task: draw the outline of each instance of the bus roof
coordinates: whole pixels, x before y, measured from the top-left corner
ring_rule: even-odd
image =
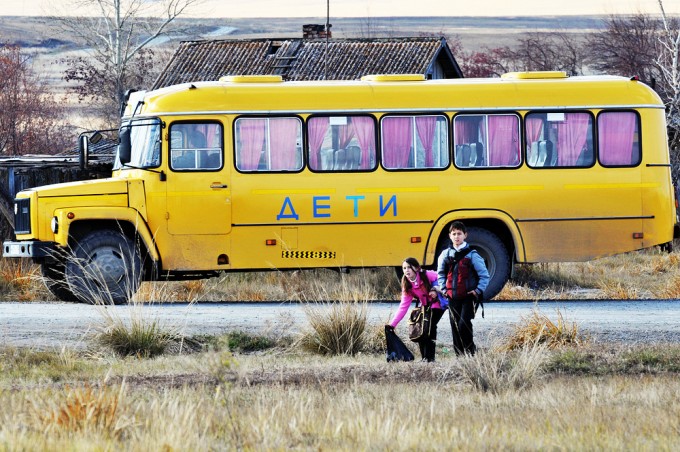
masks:
[[[135,114],[146,116],[206,113],[247,114],[344,112],[351,111],[374,112],[407,111],[469,111],[495,109],[520,110],[567,107],[571,109],[607,107],[632,108],[664,108],[661,99],[651,88],[634,79],[615,76],[590,76],[558,77],[554,75],[545,77],[515,76],[499,78],[474,78],[419,81],[415,78],[366,78],[361,81],[322,81],[282,82],[268,77],[261,82],[250,78],[247,83],[227,78],[218,81],[189,83],[167,87],[144,93],[143,103]],[[136,107],[129,105],[126,114]]]

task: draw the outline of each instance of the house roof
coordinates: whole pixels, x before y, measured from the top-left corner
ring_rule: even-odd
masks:
[[[183,41],[152,87],[154,89],[176,84],[200,81],[214,81],[225,75],[280,75],[286,80],[356,80],[367,74],[407,74],[420,73],[432,78],[436,63],[440,65],[444,78],[462,78],[462,73],[444,38],[428,37],[411,38],[347,39],[330,38],[326,49],[326,39],[279,39]]]

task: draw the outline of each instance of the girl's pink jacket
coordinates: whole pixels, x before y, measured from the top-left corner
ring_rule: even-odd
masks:
[[[402,291],[400,306],[389,324],[393,327],[396,327],[405,315],[415,297],[417,297],[422,301],[427,300],[429,296],[424,287],[420,278],[420,274],[418,273],[417,277],[410,291]],[[437,286],[437,272],[428,270],[426,273],[431,286]],[[435,299],[430,301],[432,308],[441,308],[439,300],[436,296]]]

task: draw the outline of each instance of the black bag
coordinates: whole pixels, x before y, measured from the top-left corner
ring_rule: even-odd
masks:
[[[386,349],[386,356],[387,362],[400,361],[414,361],[414,356],[411,352],[401,340],[391,327],[385,325]]]
[[[420,305],[412,310],[409,316],[408,326],[409,334],[409,340],[416,342],[430,338],[430,334],[432,315],[432,309],[428,306]]]

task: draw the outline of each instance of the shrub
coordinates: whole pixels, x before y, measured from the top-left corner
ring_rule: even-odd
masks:
[[[514,330],[503,345],[501,345],[501,349],[510,350],[532,346],[535,344],[543,344],[547,347],[552,349],[568,345],[581,345],[587,342],[587,338],[584,337],[579,333],[577,324],[566,322],[563,317],[561,311],[557,308],[557,323],[555,323],[544,314],[534,309],[531,316],[527,317],[523,317],[519,324],[515,326]]]
[[[99,311],[102,315],[102,321],[95,329],[95,339],[99,344],[112,350],[119,356],[134,356],[146,358],[162,355],[171,344],[181,344],[185,340],[176,328],[166,327],[156,319],[148,318],[145,314],[141,305],[135,304],[129,308],[130,318],[126,321],[116,314],[116,307],[98,305]]]
[[[364,334],[367,324],[367,302],[348,303],[330,302],[328,303],[317,303],[305,306],[304,311],[311,329],[303,333],[299,342],[302,347],[310,351],[323,354],[338,355],[346,354],[353,355],[363,350],[365,341]]]
[[[458,369],[463,379],[480,391],[497,394],[510,390],[523,390],[530,387],[542,374],[547,359],[546,346],[535,344],[530,347],[526,347],[514,353],[507,350],[481,351],[473,356],[467,356],[453,361],[453,365]]]

